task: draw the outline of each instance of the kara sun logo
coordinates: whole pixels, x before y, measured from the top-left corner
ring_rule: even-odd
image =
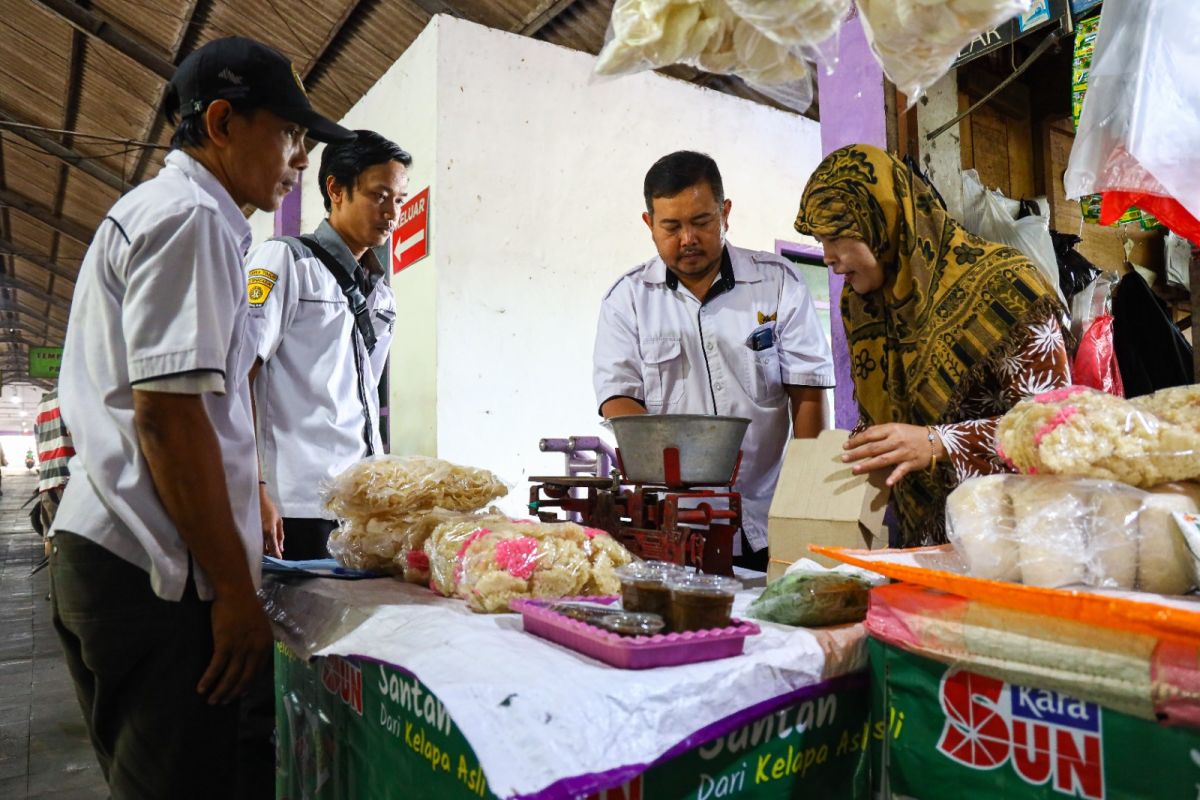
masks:
[[[976,770],[994,770],[1008,762],[1021,780],[1032,785],[1050,784],[1056,792],[1069,796],[1100,800],[1105,799],[1100,711],[1097,705],[1076,700],[1056,692],[1011,685],[999,680],[964,671],[950,670],[942,678],[938,697],[946,720],[937,748],[941,753],[955,762]]]
[[[323,659],[321,674],[322,685],[329,693],[340,697],[343,702],[354,710],[361,717],[363,713],[363,690],[361,669],[349,661],[337,656],[330,656]]]

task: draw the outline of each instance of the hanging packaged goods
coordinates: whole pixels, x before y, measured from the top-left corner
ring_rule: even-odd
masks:
[[[835,36],[849,9],[851,0],[768,0],[618,0],[614,6],[605,45],[597,60],[596,73],[616,76],[680,63],[712,73],[735,75],[779,100],[790,94],[790,105],[802,111],[811,101],[811,60],[824,61],[821,47]],[[874,53],[890,79],[913,102],[956,63],[975,57],[1069,16],[1066,0],[856,0],[859,16]]]
[[[596,72],[602,75],[622,75],[681,63],[716,74],[734,75],[782,100],[786,94],[790,106],[802,111],[812,102],[811,71],[806,53],[833,35],[849,8],[850,0],[806,0],[799,2],[750,3],[740,0],[619,0],[614,6],[605,45],[597,59]]]

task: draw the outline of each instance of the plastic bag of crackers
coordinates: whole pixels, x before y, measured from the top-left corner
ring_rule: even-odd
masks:
[[[324,491],[325,504],[338,520],[340,526],[330,537],[329,548],[332,555],[345,566],[401,576],[415,583],[427,584],[429,580],[428,564],[424,556],[424,544],[437,526],[445,523],[504,517],[494,514],[482,514],[477,511],[507,492],[508,488],[497,476],[486,470],[458,465],[433,457],[382,455],[359,461],[334,478]]]
[[[430,566],[431,586],[444,595],[464,598],[471,609],[480,612],[506,612],[512,599],[531,597],[552,598],[568,596],[617,594],[621,586],[614,569],[632,562],[632,554],[605,532],[571,523],[543,523],[530,521],[492,520],[484,524],[456,521],[437,526],[424,547]]]

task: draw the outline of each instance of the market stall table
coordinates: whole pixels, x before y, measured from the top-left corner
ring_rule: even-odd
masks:
[[[523,631],[519,615],[474,615],[461,602],[391,579],[345,581],[268,576],[263,587],[279,639],[275,657],[277,724],[279,739],[278,797],[358,798],[362,797],[701,798],[866,797],[866,741],[868,737],[865,637],[861,624],[817,631],[762,623],[762,633],[747,639],[744,655],[701,663],[647,670],[619,670]],[[744,591],[735,601],[735,617],[755,595]]]
[[[872,772],[877,792],[926,800],[966,797],[1046,798],[1072,796],[1100,800],[1118,798],[1194,797],[1200,780],[1200,603],[1196,597],[1082,588],[1049,589],[971,578],[950,546],[902,550],[824,550],[825,554],[907,581],[873,589],[866,624],[869,637],[873,722],[887,728],[874,750]]]

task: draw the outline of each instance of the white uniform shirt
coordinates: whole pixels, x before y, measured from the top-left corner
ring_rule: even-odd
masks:
[[[830,388],[835,382],[829,346],[803,279],[787,260],[770,253],[745,250],[727,244],[724,266],[703,304],[674,277],[659,256],[627,273],[610,290],[602,303],[594,353],[594,383],[598,404],[622,395],[642,402],[650,413],[720,414],[751,419],[743,444],[743,458],[735,488],[742,494],[743,528],[754,550],[766,547],[767,516],[790,431],[789,399],[783,385]],[[763,327],[772,328],[773,346],[757,351],[751,347],[751,335]]]
[[[157,176],[120,198],[100,225],[82,263],[72,305],[60,378],[61,411],[78,451],[69,465],[71,475],[54,523],[55,529],[79,534],[149,572],[154,592],[165,599],[180,600],[186,586],[190,555],[159,498],[134,428],[132,390],[170,377],[208,375],[220,376],[223,393],[203,393],[203,404],[217,436],[232,510],[256,586],[260,575],[262,543],[248,374],[253,361],[253,343],[248,335],[242,258],[252,235],[240,208],[211,173],[182,151],[172,151]],[[200,598],[213,598],[206,574],[195,564],[195,581]]]
[[[264,479],[282,517],[315,518],[329,516],[320,499],[321,488],[333,477],[368,454],[367,438],[374,454],[383,453],[379,427],[378,389],[394,328],[395,312],[394,294],[381,277],[366,299],[377,342],[369,356],[360,335],[355,330],[355,316],[336,278],[315,255],[298,258],[289,243],[272,239],[254,250],[245,262],[251,307],[258,334],[257,356],[264,361],[254,385]],[[346,245],[326,221],[313,233],[319,245],[351,273],[358,265]],[[361,264],[378,276],[383,272],[373,253],[368,249]]]

